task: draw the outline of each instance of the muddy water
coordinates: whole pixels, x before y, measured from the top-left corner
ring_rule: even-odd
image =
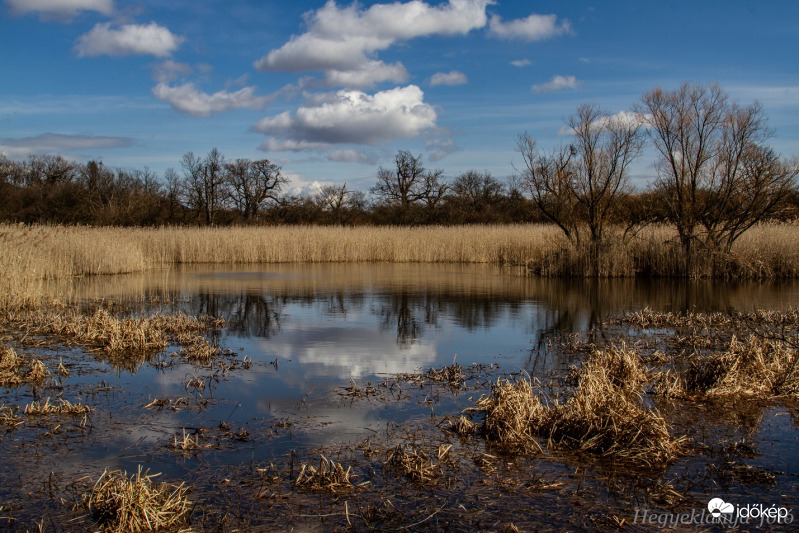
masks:
[[[85,475],[95,475],[107,467],[135,470],[140,463],[177,480],[214,485],[214,468],[278,462],[294,451],[356,443],[436,413],[456,414],[473,403],[481,386],[467,394],[436,394],[433,401],[422,391],[398,393],[396,402],[347,397],[344,386],[372,387],[396,374],[424,371],[457,362],[463,365],[482,364],[496,372],[524,371],[542,381],[563,374],[577,359],[567,350],[552,349],[570,338],[612,341],[618,333],[601,326],[608,318],[646,307],[674,311],[747,311],[753,309],[784,309],[799,302],[799,283],[725,285],[707,282],[608,280],[598,282],[531,279],[518,270],[476,265],[321,265],[183,267],[173,271],[80,280],[68,292],[91,308],[100,299],[126,303],[125,312],[185,312],[226,318],[228,327],[215,333],[216,341],[230,352],[222,358],[234,369],[201,369],[179,361],[169,350],[152,362],[122,369],[80,350],[57,347],[41,351],[52,367],[60,360],[68,361],[71,375],[63,380],[62,397],[84,401],[95,409],[87,425],[72,420],[53,431],[54,423],[28,424],[3,437],[0,459],[9,466],[1,476],[0,501],[21,502],[20,516],[33,513],[21,494],[41,489],[54,475],[61,485]],[[736,491],[760,500],[793,498],[799,471],[799,438],[789,406],[769,404],[719,414],[719,421],[705,422],[705,408],[677,416],[686,431],[716,432],[718,441],[748,439],[756,441],[759,452],[748,463],[759,470],[780,472],[775,481]],[[169,448],[176,436],[201,430],[207,447],[197,453],[183,454]],[[672,474],[689,478],[697,472],[713,472],[713,454],[678,465]],[[39,391],[0,389],[2,403],[25,404]],[[696,482],[700,494],[717,480]],[[605,486],[603,499],[614,499],[613,492]],[[549,468],[572,470],[559,463]],[[156,399],[162,404],[145,408]]]

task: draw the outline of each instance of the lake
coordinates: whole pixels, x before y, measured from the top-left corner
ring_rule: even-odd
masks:
[[[70,376],[63,380],[63,397],[81,399],[94,408],[90,430],[63,430],[41,439],[42,427],[24,427],[5,437],[0,457],[9,467],[1,477],[1,499],[15,501],[25,489],[7,481],[21,475],[37,480],[54,475],[62,482],[111,467],[135,471],[138,464],[202,487],[200,493],[213,494],[218,475],[214,468],[239,468],[247,464],[279,463],[316,449],[345,448],[389,432],[391,428],[445,413],[453,415],[470,406],[498,375],[520,371],[542,381],[564,375],[581,360],[581,354],[557,348],[570,341],[614,342],[622,333],[630,343],[629,333],[608,325],[609,319],[648,307],[662,311],[731,312],[759,309],[787,309],[799,302],[799,283],[735,283],[616,280],[555,280],[526,277],[520,269],[480,265],[379,264],[290,264],[182,267],[170,271],[79,279],[68,290],[88,308],[113,300],[127,314],[181,312],[225,318],[227,327],[213,333],[230,368],[201,369],[173,357],[171,348],[151,362],[126,369],[75,348],[60,347],[43,349],[50,361],[69,361]],[[756,493],[770,496],[795,487],[799,463],[796,428],[786,424],[790,408],[768,404],[754,414],[757,424],[708,424],[723,439],[764,436],[756,464],[788,475]],[[348,394],[346,387],[376,387],[402,374],[415,374],[454,363],[487,369],[487,377],[467,393],[401,387],[394,402]],[[184,433],[201,435],[209,444],[208,449],[183,455],[169,448]],[[3,403],[25,403],[29,393],[22,389],[2,392]],[[572,467],[556,458],[542,472],[566,472]],[[594,477],[605,503],[617,498],[601,481],[602,475]]]

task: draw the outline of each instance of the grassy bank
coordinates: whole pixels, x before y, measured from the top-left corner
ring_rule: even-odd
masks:
[[[101,228],[6,225],[0,225],[0,307],[5,309],[38,304],[49,295],[47,282],[82,276],[126,273],[166,268],[179,264],[215,263],[228,264],[335,262],[480,263],[523,265],[534,275],[585,277],[589,271],[586,251],[570,247],[556,227],[549,225],[437,226],[427,227],[303,227],[291,226],[248,228]],[[792,243],[799,242],[799,223],[758,225],[738,240],[731,256],[710,256],[705,258],[706,274],[731,279],[759,279],[796,277],[799,273],[799,249]],[[683,277],[681,253],[674,232],[667,227],[649,226],[630,239],[617,232],[606,241],[600,261],[599,275],[603,277]]]

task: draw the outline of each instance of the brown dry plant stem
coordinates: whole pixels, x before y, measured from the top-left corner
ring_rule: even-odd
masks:
[[[191,511],[191,503],[187,496],[189,490],[184,484],[174,485],[152,481],[158,474],[150,474],[140,466],[136,474],[129,478],[126,472],[105,470],[95,484],[90,493],[84,496],[84,504],[105,532],[122,533],[133,533],[157,531],[175,531],[186,525]]]
[[[491,395],[483,396],[477,403],[477,410],[485,412],[484,433],[490,442],[516,450],[535,449],[538,445],[535,437],[546,439],[552,447],[611,457],[646,465],[664,464],[672,460],[682,451],[685,439],[672,437],[665,419],[655,410],[644,407],[641,392],[647,377],[636,352],[623,345],[595,351],[579,370],[577,376],[577,388],[566,402],[543,405],[531,381],[525,378],[519,378],[513,382],[500,379],[492,388]]]

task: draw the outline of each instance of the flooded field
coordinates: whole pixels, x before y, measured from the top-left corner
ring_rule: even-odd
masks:
[[[27,383],[0,386],[0,526],[14,530],[89,531],[110,522],[89,503],[103,473],[119,470],[132,477],[141,466],[175,488],[183,482],[189,502],[180,526],[200,531],[273,530],[653,530],[789,530],[799,506],[799,401],[788,385],[767,394],[694,389],[697,358],[726,350],[737,339],[777,338],[795,361],[796,325],[789,319],[799,298],[799,283],[747,284],[630,280],[564,281],[529,278],[517,269],[472,265],[362,264],[185,267],[170,271],[82,279],[52,290],[75,300],[84,316],[142,317],[184,315],[215,318],[197,329],[204,343],[171,335],[162,348],[131,355],[30,326],[36,320],[11,317],[2,327],[3,342],[22,357],[39,359],[48,377]],[[673,458],[635,461],[609,447],[574,446],[556,431],[541,429],[521,448],[492,442],[484,420],[490,411],[476,406],[502,383],[531,382],[550,415],[578,394],[579,368],[597,351],[623,346],[634,352],[648,375],[632,398],[644,412],[661,417],[673,442]],[[729,513],[707,507],[715,497],[737,509]],[[671,375],[689,388],[662,392]],[[760,320],[752,312],[758,310],[787,312]],[[723,521],[746,508],[746,522]],[[82,405],[77,410],[41,408],[49,397],[49,406]],[[194,348],[209,350],[209,358],[192,356]],[[776,374],[793,376],[793,362]],[[737,322],[720,319],[743,314]]]

